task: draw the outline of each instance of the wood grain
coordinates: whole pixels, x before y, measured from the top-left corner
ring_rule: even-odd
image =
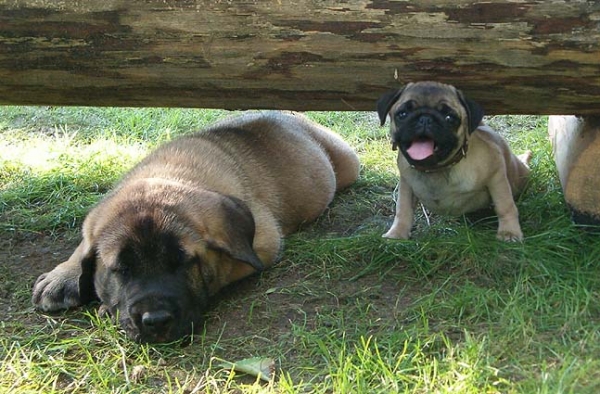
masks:
[[[410,81],[433,79],[456,85],[484,106],[488,114],[597,114],[600,110],[600,1],[450,1],[432,0],[410,1],[308,1],[258,0],[252,1],[140,0],[0,0],[0,104],[203,107],[232,109],[267,108],[306,110],[373,110],[379,94]]]

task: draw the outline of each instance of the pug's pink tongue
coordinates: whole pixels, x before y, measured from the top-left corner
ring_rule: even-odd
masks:
[[[414,141],[411,145],[407,150],[408,155],[414,160],[421,160],[425,159],[430,156],[434,154],[434,144],[433,140],[424,140],[420,141]]]

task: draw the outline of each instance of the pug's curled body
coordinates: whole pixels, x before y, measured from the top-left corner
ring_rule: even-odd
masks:
[[[519,222],[518,211],[514,199],[523,189],[527,183],[529,171],[527,164],[529,153],[519,157],[515,156],[504,139],[487,125],[482,124],[483,111],[479,105],[467,98],[458,90],[450,85],[427,81],[408,84],[405,88],[383,95],[377,103],[378,113],[383,126],[389,113],[390,121],[390,135],[394,149],[399,149],[397,161],[400,177],[395,216],[392,226],[383,236],[388,238],[409,239],[412,228],[416,204],[418,200],[430,211],[441,214],[457,216],[493,206],[498,217],[497,239],[508,241],[521,241],[523,237]]]

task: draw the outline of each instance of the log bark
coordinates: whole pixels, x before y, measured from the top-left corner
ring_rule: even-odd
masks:
[[[469,1],[424,0],[414,1],[375,0],[371,1],[288,0],[102,0],[53,1],[47,0],[0,0],[0,104],[90,105],[111,106],[179,106],[235,109],[268,108],[307,110],[372,110],[379,94],[410,81],[432,79],[454,84],[485,107],[488,114],[592,114],[600,112],[600,2],[572,0],[534,1],[510,0]]]
[[[600,224],[600,173],[597,169],[600,156],[600,116],[577,117],[573,116],[550,116],[548,124],[549,133],[553,148],[555,160],[565,199],[572,213],[573,219],[577,224]]]

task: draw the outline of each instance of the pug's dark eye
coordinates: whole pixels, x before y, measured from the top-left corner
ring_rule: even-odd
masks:
[[[395,119],[400,121],[406,119],[410,113],[418,107],[417,103],[412,100],[410,100],[400,106],[397,113],[395,115]]]
[[[446,123],[453,124],[458,122],[458,117],[452,114],[447,114],[444,119]]]
[[[399,120],[401,120],[405,119],[408,115],[409,114],[405,111],[401,111],[396,114],[396,118]]]

